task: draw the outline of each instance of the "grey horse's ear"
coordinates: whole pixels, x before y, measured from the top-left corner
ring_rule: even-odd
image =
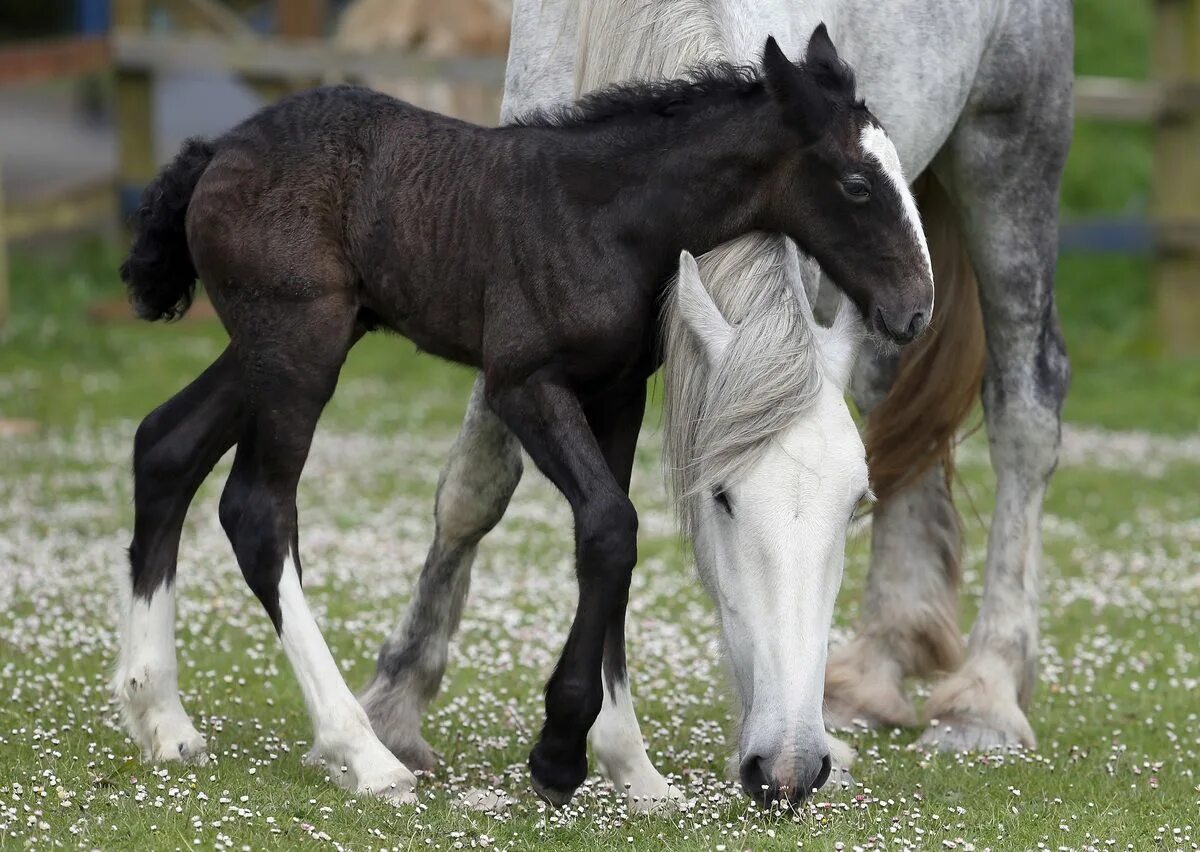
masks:
[[[704,286],[694,257],[688,251],[683,251],[680,256],[675,296],[676,307],[685,324],[704,352],[710,365],[718,362],[725,352],[733,333],[732,327],[724,317]]]
[[[819,327],[818,333],[822,343],[821,350],[829,378],[844,392],[848,389],[853,371],[864,335],[863,323],[857,309],[847,296],[842,295],[832,325],[827,328]]]
[[[784,239],[784,262],[786,270],[786,279],[799,306],[803,317],[810,328],[814,328],[818,325],[814,315],[813,306],[819,281],[812,282],[814,293],[810,295],[808,288],[810,282],[805,280],[803,273],[803,267],[798,249],[790,239]]]

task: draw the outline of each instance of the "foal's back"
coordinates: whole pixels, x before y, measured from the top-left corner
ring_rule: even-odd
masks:
[[[452,246],[468,197],[479,190],[464,178],[479,171],[481,156],[497,157],[496,146],[484,139],[495,132],[432,113],[368,89],[337,85],[289,97],[249,119],[213,143],[215,154],[195,189],[187,216],[188,246],[199,275],[232,336],[253,331],[238,327],[245,310],[228,308],[257,300],[283,310],[288,303],[326,300],[340,309],[353,305],[362,326],[386,325],[425,343],[419,330],[439,318],[426,316],[448,300],[430,298],[429,288],[414,287],[412,276],[431,278],[438,257]],[[469,343],[478,330],[462,328],[461,341],[448,341],[439,353],[460,360],[474,360]],[[470,285],[469,275],[438,279],[440,284]],[[414,314],[421,314],[415,336],[409,326]],[[450,303],[469,297],[460,292]]]

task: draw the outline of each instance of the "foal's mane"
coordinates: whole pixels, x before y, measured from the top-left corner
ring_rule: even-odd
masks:
[[[639,80],[608,85],[585,95],[573,103],[537,109],[516,119],[515,124],[521,126],[571,127],[620,119],[671,116],[686,110],[736,100],[762,92],[764,87],[759,70],[750,66],[716,61],[697,65],[685,71],[680,78],[667,80]]]

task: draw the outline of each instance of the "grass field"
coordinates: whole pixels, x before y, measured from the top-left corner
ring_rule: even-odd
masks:
[[[1075,370],[1062,461],[1046,502],[1041,674],[1031,721],[1041,743],[1034,753],[988,757],[930,755],[913,750],[914,730],[849,735],[859,752],[855,790],[823,794],[794,814],[763,813],[723,777],[731,721],[711,610],[676,536],[659,469],[658,413],[651,413],[638,459],[633,492],[643,518],[629,622],[633,686],[653,758],[693,799],[686,812],[633,818],[605,783],[593,777],[567,810],[548,810],[529,791],[524,760],[541,717],[540,691],[564,636],[573,602],[569,512],[545,479],[529,471],[505,519],[480,549],[469,607],[443,692],[427,719],[426,736],[447,762],[421,782],[419,807],[403,809],[346,794],[299,761],[311,732],[298,690],[265,615],[244,586],[215,513],[228,459],[203,489],[187,522],[180,564],[179,643],[184,704],[209,742],[212,758],[206,767],[145,766],[118,727],[106,686],[115,655],[116,572],[123,571],[131,521],[129,457],[136,420],[210,363],[225,341],[213,323],[95,325],[84,318],[87,303],[117,294],[115,248],[89,245],[76,251],[14,259],[13,319],[0,354],[0,418],[34,420],[34,432],[0,437],[0,845],[153,848],[631,848],[1200,849],[1200,843],[1200,421],[1200,362],[1163,359],[1152,336],[1148,266],[1141,259],[1065,258],[1060,269],[1060,306]],[[415,354],[405,341],[369,338],[355,350],[325,418],[301,487],[300,510],[308,596],[352,688],[366,683],[380,641],[401,612],[432,533],[431,496],[473,378],[469,372]],[[1072,212],[1125,209],[1141,204],[1149,162],[1145,134],[1082,127],[1063,202]],[[1137,75],[1145,65],[1129,58],[1145,40],[1146,9],[1127,0],[1079,0],[1081,71]],[[981,589],[983,549],[993,490],[982,437],[976,434],[962,447],[959,492],[969,531],[962,625],[969,628]],[[834,636],[844,642],[853,624],[866,568],[867,540],[852,543]],[[492,786],[516,798],[516,804],[495,815],[468,811],[455,804],[468,789]]]

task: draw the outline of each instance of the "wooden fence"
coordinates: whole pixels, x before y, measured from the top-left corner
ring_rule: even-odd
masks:
[[[157,169],[153,140],[152,87],[154,75],[172,71],[233,72],[268,97],[323,82],[356,82],[387,77],[501,84],[504,64],[501,57],[430,59],[388,51],[362,53],[339,50],[322,37],[327,0],[276,0],[279,35],[261,37],[217,0],[114,0],[112,33],[107,46],[116,74],[116,104],[119,139],[118,196],[125,213]],[[1175,353],[1200,353],[1200,0],[1157,0],[1152,81],[1081,77],[1076,82],[1075,107],[1078,119],[1152,124],[1155,128],[1151,221],[1107,220],[1065,223],[1062,238],[1063,250],[1150,251],[1154,256],[1160,333],[1165,350]],[[187,31],[155,32],[149,26],[151,8],[167,5],[190,27]],[[94,196],[79,201],[95,205]],[[60,209],[59,219],[71,219]]]

